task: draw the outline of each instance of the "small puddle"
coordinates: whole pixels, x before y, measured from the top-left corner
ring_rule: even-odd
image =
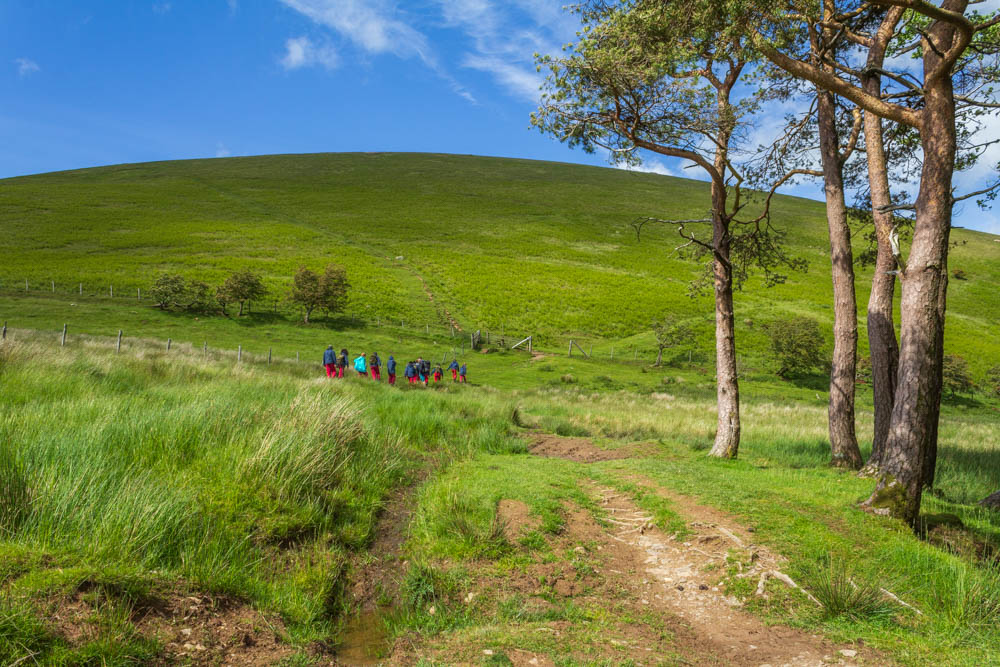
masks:
[[[346,629],[341,643],[336,653],[338,663],[349,665],[377,665],[388,657],[389,642],[382,614],[376,611],[362,613],[351,620]]]

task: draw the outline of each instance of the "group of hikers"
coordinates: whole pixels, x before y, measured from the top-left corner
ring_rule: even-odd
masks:
[[[419,357],[414,361],[406,362],[403,374],[410,384],[422,384],[427,387],[431,380],[436,383],[442,380],[444,373],[440,364],[433,368],[429,360]],[[331,344],[323,353],[323,363],[328,378],[344,378],[349,357],[346,349],[341,349],[339,356]],[[376,351],[369,361],[365,352],[353,360],[353,366],[359,377],[367,378],[369,374],[374,381],[381,381],[382,360]],[[451,373],[453,382],[465,383],[467,370],[465,362],[460,365],[454,358],[447,368]],[[385,363],[388,384],[392,385],[396,383],[397,362],[391,354]]]

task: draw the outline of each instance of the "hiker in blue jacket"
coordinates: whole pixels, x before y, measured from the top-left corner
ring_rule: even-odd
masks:
[[[454,359],[448,367],[452,374],[453,381],[457,381],[458,377],[459,366],[456,359]]]
[[[467,369],[465,363],[463,363],[460,368],[459,374],[460,382],[465,384],[466,380],[466,373]]]
[[[347,365],[348,361],[348,353],[346,349],[347,348],[343,348],[337,363],[338,369],[338,378],[344,378],[345,369]]]
[[[372,379],[378,381],[380,380],[380,374],[381,360],[376,351],[373,356],[369,363],[371,372]]]
[[[395,384],[396,376],[396,362],[391,354],[387,360],[386,367],[388,375],[388,382],[391,386]]]
[[[333,345],[329,345],[323,352],[323,366],[326,370],[326,376],[329,378],[336,377],[337,373],[337,353],[333,351]]]
[[[417,374],[414,366],[414,362],[410,361],[411,362],[407,362],[404,372],[404,374],[410,384],[414,384],[416,381],[416,376]]]
[[[354,360],[354,367],[357,372],[359,377],[367,377],[366,353],[362,353],[361,355]]]

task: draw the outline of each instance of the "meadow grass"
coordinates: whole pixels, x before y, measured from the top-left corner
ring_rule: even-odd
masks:
[[[0,346],[0,546],[4,591],[0,599],[0,663],[32,656],[45,662],[85,662],[88,651],[112,660],[114,652],[127,647],[138,661],[156,648],[126,632],[129,605],[160,588],[191,589],[240,600],[282,616],[292,643],[335,640],[345,603],[342,595],[350,554],[364,548],[373,532],[376,515],[387,494],[436,457],[462,457],[473,451],[517,451],[524,446],[509,437],[509,415],[503,405],[441,392],[424,396],[353,381],[335,383],[309,376],[293,365],[263,369],[211,359],[168,357],[162,346],[135,345],[118,356],[107,341],[88,340],[74,349],[8,340]],[[42,621],[44,610],[31,604],[52,595],[71,593],[86,584],[118,591],[94,622],[119,629],[72,648]]]
[[[0,660],[13,661],[30,654],[52,663],[145,661],[162,650],[129,621],[133,606],[175,590],[201,591],[242,600],[285,621],[287,643],[336,642],[348,606],[343,596],[353,554],[366,547],[385,497],[424,469],[434,471],[418,491],[405,556],[412,564],[404,579],[404,606],[388,621],[397,632],[416,630],[445,638],[478,637],[508,645],[545,620],[572,620],[574,641],[599,642],[614,610],[563,605],[540,616],[513,599],[492,610],[458,604],[455,596],[475,585],[476,563],[494,563],[499,572],[520,567],[527,552],[558,560],[573,556],[546,551],[545,536],[559,534],[567,505],[594,509],[587,488],[594,481],[625,490],[667,530],[683,530],[684,518],[655,489],[665,487],[731,513],[755,528],[757,539],[789,559],[786,571],[803,585],[829,589],[829,608],[861,609],[863,600],[844,600],[843,573],[863,587],[879,582],[924,613],[818,613],[810,604],[776,596],[781,605],[749,605],[766,618],[824,632],[845,641],[859,638],[905,663],[981,664],[997,659],[1000,577],[966,553],[920,540],[903,527],[855,509],[873,483],[829,467],[824,400],[812,388],[750,377],[744,387],[744,437],[740,461],[720,462],[705,457],[715,424],[712,383],[695,369],[657,369],[553,358],[532,362],[510,353],[481,355],[490,377],[485,384],[413,390],[353,379],[336,383],[321,377],[317,365],[248,357],[238,365],[234,352],[182,344],[167,352],[162,341],[129,338],[118,356],[111,338],[74,334],[64,349],[53,334],[13,329],[0,350],[0,520]],[[956,514],[981,543],[1000,545],[1000,518],[973,504],[1000,484],[996,444],[1000,439],[993,404],[944,406],[936,492],[923,499],[927,515]],[[522,428],[593,438],[603,448],[647,442],[636,458],[587,465],[523,455]],[[95,627],[84,643],[71,643],[46,621],[45,601],[86,587],[101,592]],[[505,498],[523,501],[540,522],[536,534],[514,545],[497,529],[497,503]],[[870,438],[871,412],[861,409],[858,426],[862,439]],[[534,638],[535,645],[555,655],[559,647]]]
[[[120,295],[134,298],[137,288],[148,289],[157,271],[172,271],[217,284],[232,270],[246,268],[262,273],[273,294],[261,307],[286,294],[294,271],[302,264],[317,270],[331,260],[345,265],[352,285],[347,312],[361,320],[405,321],[417,326],[446,325],[445,308],[467,332],[479,328],[520,336],[535,335],[541,348],[564,349],[567,338],[581,339],[606,355],[612,346],[651,348],[650,322],[668,312],[695,320],[695,352],[712,359],[711,297],[688,298],[687,286],[701,271],[700,265],[672,251],[679,244],[672,228],[647,226],[640,242],[628,223],[640,215],[674,218],[701,217],[708,204],[707,183],[603,168],[545,162],[449,155],[373,153],[270,156],[122,165],[0,180],[0,257],[0,288],[12,295],[28,278],[32,293],[48,291],[52,280],[67,299],[82,281],[87,295],[107,294],[112,284]],[[786,283],[768,290],[752,279],[736,298],[737,339],[742,353],[752,363],[764,358],[767,342],[760,326],[775,318],[806,314],[819,320],[830,338],[832,292],[823,204],[793,197],[778,197],[773,210],[776,224],[786,232],[791,253],[810,261],[808,273],[790,275]],[[946,351],[967,357],[978,377],[1000,359],[1000,246],[991,235],[956,228],[949,267],[963,270],[968,279],[950,281]],[[858,270],[858,303],[866,303],[871,269]],[[862,312],[861,354],[867,346]],[[436,296],[432,303],[424,292],[424,282]]]

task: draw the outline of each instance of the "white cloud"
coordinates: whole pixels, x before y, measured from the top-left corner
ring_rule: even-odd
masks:
[[[234,14],[238,11],[239,7],[239,0],[227,0],[228,7],[230,12],[230,14]]]
[[[519,66],[501,58],[468,54],[463,62],[464,67],[480,70],[490,73],[510,92],[531,102],[536,102],[539,97],[539,89],[543,81],[543,77],[533,69]]]
[[[172,8],[171,2],[154,2],[152,6],[153,12],[160,15],[163,15],[170,12]]]
[[[425,36],[400,18],[394,16],[394,8],[378,0],[279,0],[284,4],[315,22],[332,29],[370,54],[390,53],[403,58],[418,57],[430,66],[436,64]]]
[[[533,59],[534,52],[555,53],[560,49],[560,45],[571,39],[579,25],[575,17],[562,9],[563,2],[548,0],[516,0],[502,4],[491,0],[436,0],[447,26],[460,29],[471,42],[471,51],[464,54],[462,66],[490,73],[499,85],[512,95],[536,103],[544,77],[536,71]]]
[[[278,62],[287,70],[292,70],[307,66],[317,65],[329,70],[336,68],[339,63],[339,57],[335,49],[327,45],[316,45],[306,35],[286,40],[286,53]]]
[[[642,163],[634,166],[628,165],[621,165],[620,168],[629,171],[658,174],[668,176],[678,176],[690,178],[688,175],[682,175],[672,170],[663,162],[657,159],[644,159]]]
[[[230,151],[221,141],[217,143],[215,154],[215,158],[223,158],[228,157],[231,155]]]
[[[36,72],[40,71],[40,67],[37,63],[30,59],[21,57],[14,60],[17,65],[18,73],[19,77],[26,77]]]
[[[448,84],[452,91],[471,103],[476,104],[476,98],[442,66],[424,34],[409,23],[396,7],[385,0],[279,0],[286,6],[302,14],[317,24],[330,29],[368,54],[376,55],[389,54],[405,59],[417,58]]]

